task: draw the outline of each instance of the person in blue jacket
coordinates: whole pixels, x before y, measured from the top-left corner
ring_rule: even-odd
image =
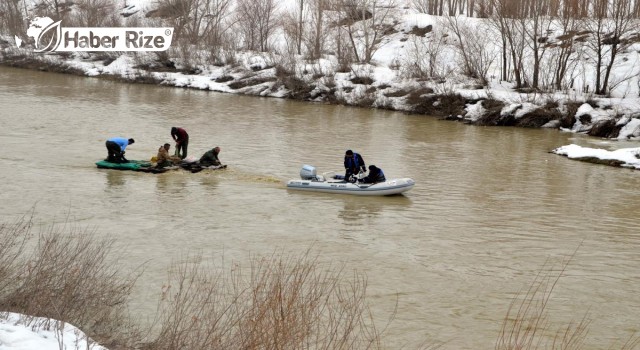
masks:
[[[363,183],[368,183],[372,184],[381,182],[385,182],[386,180],[385,176],[382,170],[374,165],[370,165],[369,168],[369,174],[363,179],[362,180]]]
[[[344,166],[346,170],[345,179],[349,179],[351,175],[357,175],[361,171],[366,173],[366,168],[364,160],[360,154],[356,153],[351,150],[347,150],[345,154],[344,161]]]
[[[121,137],[114,137],[106,140],[106,147],[108,151],[108,156],[106,161],[116,163],[127,163],[128,161],[124,156],[125,150],[127,146],[132,144],[135,142],[134,139],[130,138],[129,139]]]

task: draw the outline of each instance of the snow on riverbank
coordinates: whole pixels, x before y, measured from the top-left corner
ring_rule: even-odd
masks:
[[[555,148],[552,152],[559,155],[564,155],[571,159],[584,160],[598,163],[602,160],[602,163],[631,168],[638,169],[640,170],[640,147],[636,148],[624,148],[611,151],[603,149],[584,147],[573,144]]]
[[[500,81],[500,51],[496,41],[487,41],[492,64],[488,69],[486,86],[479,86],[478,81],[463,74],[455,37],[449,33],[443,17],[417,13],[408,2],[400,2],[388,19],[394,25],[373,55],[370,64],[352,63],[349,71],[340,70],[342,64],[333,54],[325,54],[321,59],[310,61],[301,56],[288,57],[285,53],[286,40],[281,32],[273,36],[273,50],[269,52],[235,51],[233,62],[223,66],[207,64],[208,53],[194,48],[191,53],[192,62],[184,62],[177,46],[168,51],[168,60],[152,53],[121,54],[75,53],[66,56],[34,54],[31,47],[16,48],[11,37],[5,37],[5,45],[0,39],[0,61],[16,58],[11,64],[39,69],[44,68],[20,62],[21,56],[53,66],[60,65],[84,75],[94,77],[100,76],[125,80],[212,91],[335,103],[365,107],[383,108],[425,114],[435,114],[473,124],[560,128],[573,133],[590,133],[593,129],[604,130],[601,134],[593,131],[595,136],[623,139],[640,138],[640,80],[637,73],[640,69],[640,43],[632,44],[626,52],[620,52],[619,64],[613,67],[612,76],[617,79],[608,98],[581,92],[593,90],[593,67],[587,58],[576,58],[572,87],[558,92],[517,92],[512,83]],[[441,37],[446,38],[433,62],[442,79],[413,79],[409,70],[424,59],[425,52],[431,52],[431,45]],[[152,10],[152,2],[145,0],[126,1],[127,6],[123,11],[144,22],[146,13]],[[460,16],[459,20],[481,32],[491,34],[491,25],[483,19]],[[459,95],[464,99],[459,107],[451,101],[441,102],[441,96]],[[551,44],[564,33],[557,28],[551,28],[548,40]],[[287,66],[289,76],[283,76],[277,65]],[[487,99],[500,101],[502,106],[488,103]],[[425,30],[422,35],[414,33],[416,28]]]
[[[6,312],[0,314],[0,350],[75,350],[79,349],[94,350],[107,350],[106,348],[99,345],[92,341],[81,331],[72,325],[49,319],[40,317],[33,317],[15,313]]]

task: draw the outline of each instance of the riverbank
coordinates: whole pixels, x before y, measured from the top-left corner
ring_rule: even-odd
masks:
[[[41,54],[13,47],[6,40],[0,43],[0,65],[113,80],[130,83],[140,83],[266,97],[282,98],[321,103],[335,104],[366,108],[377,108],[431,116],[478,126],[510,126],[530,128],[550,128],[617,140],[640,139],[640,104],[636,98],[599,98],[558,93],[516,92],[511,84],[500,82],[489,82],[487,87],[466,85],[470,82],[457,84],[411,79],[400,79],[390,67],[367,65],[360,65],[347,72],[330,73],[331,59],[321,60],[316,64],[302,64],[303,78],[283,68],[272,55],[256,53],[242,53],[237,64],[225,66],[201,66],[197,68],[184,68],[169,58],[161,59],[153,55],[88,53]]]

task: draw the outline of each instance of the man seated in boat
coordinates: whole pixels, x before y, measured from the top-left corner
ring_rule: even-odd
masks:
[[[202,166],[204,167],[213,166],[218,166],[222,165],[218,157],[218,155],[220,152],[220,147],[216,146],[216,147],[206,152],[200,159],[198,163]]]
[[[181,160],[179,156],[169,156],[170,143],[166,143],[159,148],[157,155],[157,161],[156,168],[162,168],[173,165],[180,162]]]
[[[346,170],[345,179],[349,180],[352,175],[356,175],[361,172],[366,172],[366,168],[364,160],[360,154],[356,153],[351,150],[347,150],[345,154],[344,161],[344,166]]]
[[[376,183],[385,182],[386,180],[385,176],[382,170],[374,165],[370,165],[369,168],[369,173],[366,177],[361,180],[362,183],[367,183],[372,184]]]

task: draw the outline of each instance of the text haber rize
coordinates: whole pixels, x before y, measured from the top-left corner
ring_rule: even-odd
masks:
[[[64,47],[67,48],[72,43],[74,48],[115,48],[120,37],[118,36],[102,36],[94,35],[92,31],[90,31],[88,36],[80,36],[78,32],[76,31],[74,36],[70,38],[68,30],[64,36]],[[133,31],[125,31],[125,44],[127,48],[164,48],[165,40],[163,36],[142,35],[142,31],[137,32]]]

